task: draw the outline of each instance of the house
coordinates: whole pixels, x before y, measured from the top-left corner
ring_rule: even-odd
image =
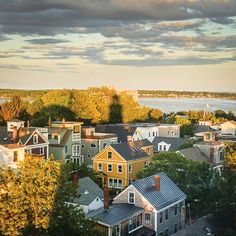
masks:
[[[104,189],[104,207],[93,211],[85,215],[88,218],[93,218],[97,219],[97,223],[100,231],[104,232],[108,236],[141,236],[145,235],[146,236],[156,236],[155,231],[143,226],[144,210],[142,207],[134,206],[136,205],[126,203],[110,205],[109,192],[108,188],[106,186]]]
[[[23,161],[26,153],[33,155],[38,155],[43,156],[46,160],[48,157],[49,149],[48,145],[49,145],[47,138],[40,132],[40,129],[31,127],[24,127],[24,121],[15,119],[7,122],[7,126],[0,126],[0,165],[3,164],[15,168],[18,161]]]
[[[94,127],[82,127],[81,140],[81,152],[84,158],[84,161],[89,164],[92,164],[92,159],[93,157],[107,146],[117,143],[117,139],[118,139],[116,134],[106,133],[96,133]]]
[[[134,123],[132,124],[115,124],[97,125],[95,129],[96,129],[97,132],[104,132],[115,133],[118,137],[118,142],[137,141],[137,140],[148,139],[151,143],[155,137],[168,137],[179,138],[180,136],[180,125],[174,124],[170,124],[148,123]]]
[[[73,199],[69,204],[77,205],[81,208],[82,208],[84,213],[86,214],[90,212],[104,207],[103,200],[103,191],[90,177],[86,177],[80,178],[73,176],[73,181],[76,186],[77,186],[76,190],[79,196],[78,197]]]
[[[198,124],[202,126],[211,126],[213,124],[211,120],[199,120]]]
[[[225,146],[223,142],[215,141],[201,141],[201,142],[194,144],[193,147],[196,147],[200,149],[207,157],[210,164],[220,169],[223,163],[224,153],[224,146]]]
[[[221,124],[221,134],[224,135],[230,135],[235,136],[236,134],[236,121],[227,121]]]
[[[51,123],[49,122],[48,132],[49,148],[49,153],[53,155],[56,159],[60,159],[64,158],[66,162],[71,161],[79,164],[83,163],[83,157],[81,154],[81,128],[82,122],[66,121],[64,119],[61,121],[56,121]]]
[[[98,173],[102,173],[102,174],[108,182],[108,187],[111,188],[123,189],[125,187],[132,181],[136,179],[137,172],[141,170],[151,162],[153,153],[153,147],[151,143],[147,140],[143,140],[141,141],[112,144],[107,147],[93,157],[93,167],[94,171]]]
[[[154,147],[154,152],[167,151],[171,152],[176,151],[180,148],[183,144],[188,142],[188,139],[186,138],[179,138],[161,137],[155,137],[152,143]]]
[[[186,196],[168,176],[164,173],[158,173],[160,174],[153,175],[146,178],[135,181],[118,195],[114,198],[113,203],[116,204],[124,204],[124,203],[139,207],[144,209],[143,219],[142,217],[143,226],[150,229],[155,231],[157,235],[170,235],[178,231],[184,227],[185,221],[185,202]]]

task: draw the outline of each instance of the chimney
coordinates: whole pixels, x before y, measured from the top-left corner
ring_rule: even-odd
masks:
[[[104,197],[104,208],[107,212],[109,209],[109,200],[110,202],[109,195],[109,188],[108,187],[104,187],[103,189]]]
[[[48,126],[50,129],[52,122],[51,121],[51,117],[49,117],[48,122]]]
[[[61,128],[65,128],[65,118],[62,119]]]
[[[155,177],[154,175],[154,185],[155,183],[154,187],[155,191],[159,191],[160,189],[160,176],[156,175]]]
[[[12,130],[13,132],[12,133],[12,137],[13,141],[16,141],[17,137],[17,126],[14,126]]]
[[[73,184],[76,186],[78,186],[78,182],[79,176],[78,172],[73,172]]]

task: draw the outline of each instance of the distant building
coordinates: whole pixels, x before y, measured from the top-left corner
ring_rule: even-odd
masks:
[[[16,168],[19,161],[23,161],[26,153],[33,155],[41,156],[47,159],[48,157],[49,149],[48,145],[49,145],[47,138],[40,132],[40,129],[36,128],[28,127],[24,127],[24,121],[14,119],[7,122],[7,126],[0,126],[0,165],[4,165],[9,166]]]
[[[228,122],[223,122],[225,123],[221,124],[221,134],[224,135],[230,135],[235,136],[236,134],[236,121],[226,121]]]
[[[134,123],[132,124],[113,124],[97,125],[96,127],[96,131],[98,132],[102,132],[115,133],[118,137],[118,142],[137,141],[137,140],[148,139],[151,143],[155,137],[166,137],[179,138],[180,136],[180,125],[172,124],[168,124],[146,123]]]
[[[93,167],[94,171],[102,174],[105,178],[108,183],[108,188],[115,188],[122,189],[127,186],[128,186],[130,182],[136,179],[136,175],[138,171],[140,171],[152,161],[153,151],[153,145],[147,140],[141,140],[143,141],[130,142],[126,143],[112,144],[108,146],[96,155],[93,158]]]
[[[51,123],[48,128],[49,151],[49,153],[54,155],[53,156],[58,160],[64,158],[66,162],[71,161],[71,162],[75,162],[81,164],[84,160],[82,155],[81,154],[81,127],[82,123],[80,122],[68,121],[62,120],[64,121],[56,121]]]
[[[113,203],[116,204],[124,204],[124,203],[139,207],[144,209],[144,213],[141,221],[144,227],[148,228],[155,231],[157,235],[170,235],[182,229],[185,225],[185,202],[186,196],[168,176],[164,173],[161,173],[142,179],[135,181],[118,195],[114,199]]]
[[[117,139],[118,139],[116,134],[106,133],[96,133],[94,127],[82,127],[81,140],[81,152],[84,158],[84,161],[89,164],[92,164],[92,158],[98,153],[111,144],[113,144],[117,143]]]
[[[198,124],[200,125],[207,126],[211,126],[213,124],[211,120],[199,120]]]

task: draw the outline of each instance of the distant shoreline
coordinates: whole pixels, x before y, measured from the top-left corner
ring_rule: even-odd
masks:
[[[171,96],[142,96],[144,95],[140,96],[139,94],[138,98],[158,98],[173,99],[179,99],[194,98],[199,98],[214,99],[221,99],[232,100],[236,100],[236,97],[224,97],[204,96],[206,97],[200,96],[175,96],[177,97]]]

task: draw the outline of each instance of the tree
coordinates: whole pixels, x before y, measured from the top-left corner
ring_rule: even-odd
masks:
[[[72,235],[96,235],[96,224],[95,220],[87,219],[80,208],[65,204],[65,202],[69,202],[73,197],[77,196],[74,186],[70,178],[70,166],[59,161],[55,161],[51,158],[45,161],[42,157],[31,156],[27,156],[25,160],[21,163],[16,171],[10,168],[4,169],[0,168],[0,185],[1,189],[0,196],[0,234],[5,235]]]

